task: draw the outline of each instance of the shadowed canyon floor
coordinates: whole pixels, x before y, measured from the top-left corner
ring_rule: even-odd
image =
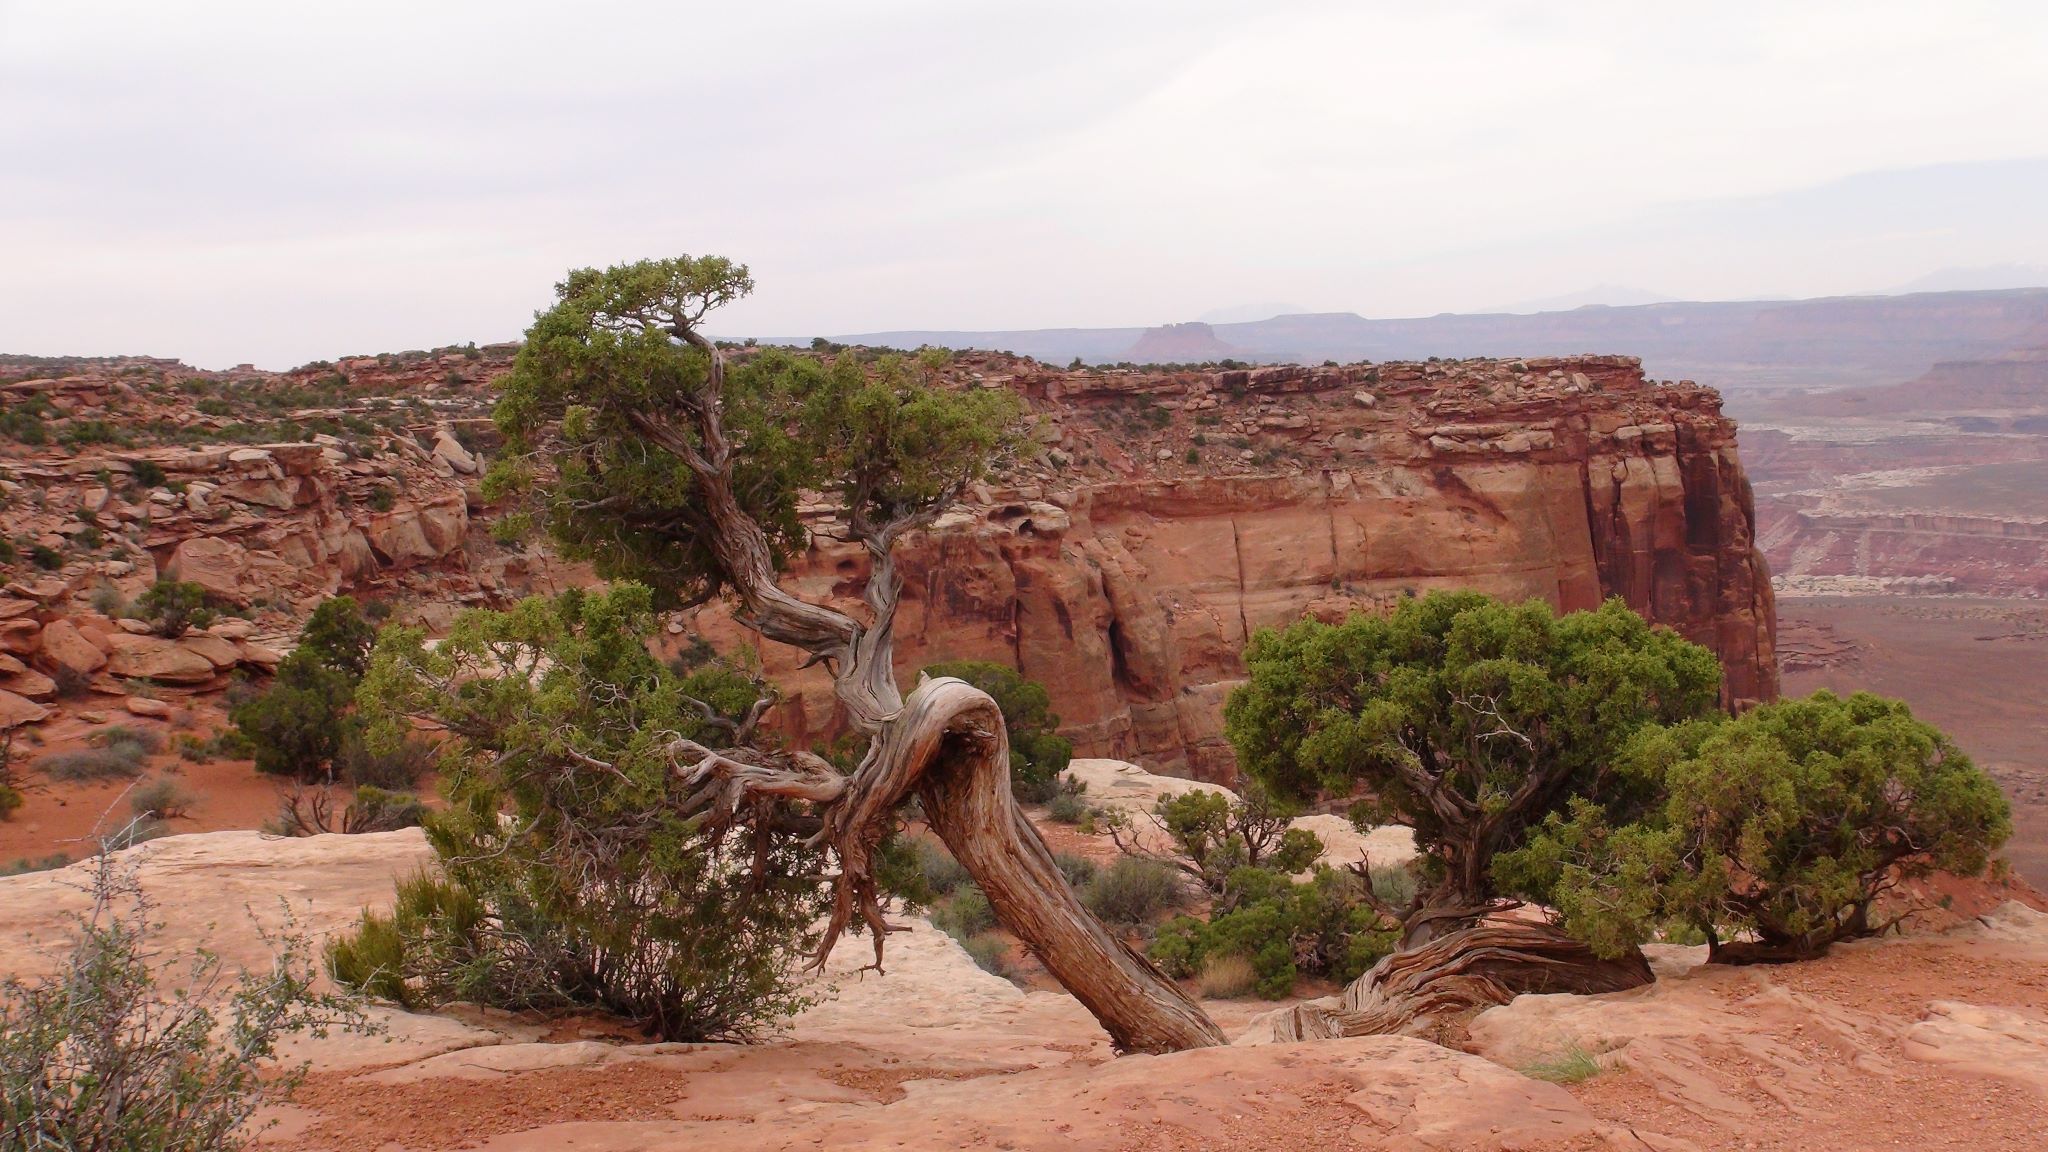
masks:
[[[1976,1148],[2034,1148],[2048,1101],[2048,916],[2005,898],[2030,893],[1957,884],[1948,911],[1907,937],[1845,948],[1814,964],[1739,970],[1699,968],[1698,949],[1659,949],[1657,985],[1609,997],[1527,997],[1481,1015],[1444,1041],[1382,1037],[1114,1059],[1101,1032],[1074,1000],[1059,992],[1023,989],[978,969],[952,940],[916,919],[890,942],[887,974],[861,973],[863,941],[848,942],[816,989],[823,998],[770,1042],[754,1046],[645,1044],[594,1018],[542,1020],[473,1010],[430,1016],[378,1010],[388,1035],[297,1042],[291,1055],[313,1061],[312,1077],[294,1102],[270,1108],[266,1146],[283,1150],[540,1150],[892,1148],[1290,1149],[1331,1144],[1372,1149],[1870,1149],[1965,1142]],[[388,899],[392,879],[428,859],[417,831],[279,841],[240,831],[166,838],[132,851],[164,926],[167,959],[202,943],[245,965],[263,957],[253,923],[279,924],[286,906],[302,930],[325,934]],[[83,906],[81,867],[0,880],[0,969],[39,970],[66,911]],[[1233,1035],[1269,1003],[1243,1000],[1206,1005]],[[1598,1073],[1570,1085],[1544,1081],[1572,1060],[1593,1062]]]

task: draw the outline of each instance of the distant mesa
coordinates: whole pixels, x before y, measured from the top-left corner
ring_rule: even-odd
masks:
[[[1246,356],[1246,351],[1220,339],[1210,324],[1198,321],[1159,326],[1148,329],[1132,344],[1122,359],[1141,364],[1203,363]]]
[[[1277,302],[1258,302],[1235,305],[1211,310],[1196,317],[1199,321],[1212,324],[1226,324],[1255,322],[1283,316],[1297,315],[1309,313],[1312,309],[1296,304]]]
[[[1941,269],[1885,291],[1886,295],[1935,292],[1992,291],[2048,287],[2048,265],[2017,263],[2002,263],[1993,265]]]
[[[1625,307],[1678,302],[1678,298],[1638,288],[1615,285],[1598,285],[1579,291],[1522,301],[1481,310],[1481,314],[1489,312],[1515,314],[1552,312],[1601,307]]]

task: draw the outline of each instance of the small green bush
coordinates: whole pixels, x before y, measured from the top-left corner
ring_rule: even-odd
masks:
[[[1087,858],[1068,853],[1055,853],[1055,862],[1069,886],[1077,891],[1081,890],[1096,877],[1099,871],[1095,863]]]
[[[915,841],[920,872],[935,897],[947,896],[964,886],[972,886],[972,878],[965,866],[959,863],[940,842],[919,836]]]
[[[1173,869],[1154,861],[1124,856],[1093,878],[1081,893],[1084,905],[1100,919],[1109,924],[1128,927],[1143,925],[1182,903],[1184,896],[1178,875]]]
[[[245,1148],[259,1129],[248,1124],[260,1103],[285,1098],[305,1074],[304,1066],[279,1068],[274,1059],[279,1039],[292,1033],[368,1028],[353,1001],[314,993],[314,975],[304,937],[286,936],[273,963],[262,973],[227,973],[213,955],[199,951],[179,978],[181,986],[213,990],[214,996],[172,994],[159,987],[157,969],[167,953],[140,888],[113,856],[103,853],[94,877],[90,910],[75,919],[59,971],[38,979],[11,978],[0,984],[0,1145],[10,1149],[92,1149],[113,1152],[210,1152]]]
[[[1267,869],[1241,868],[1231,875],[1224,898],[1208,920],[1183,915],[1161,927],[1149,954],[1170,976],[1197,976],[1214,957],[1243,957],[1256,975],[1255,989],[1263,998],[1276,999],[1290,994],[1299,975],[1308,974],[1348,983],[1393,949],[1399,937],[1364,901],[1355,876],[1320,867],[1311,881],[1295,884],[1287,875]]]
[[[1008,942],[1002,937],[992,932],[984,932],[960,941],[962,947],[978,967],[991,974],[1007,978],[1011,976],[1011,967],[1008,961]]]
[[[1048,817],[1055,822],[1070,825],[1078,825],[1089,816],[1089,805],[1077,794],[1061,790],[1053,796],[1048,806]]]
[[[125,445],[131,442],[121,429],[108,421],[96,419],[79,420],[73,419],[59,435],[60,442],[73,447],[101,444]]]
[[[47,755],[38,760],[37,767],[52,780],[63,782],[84,782],[137,777],[143,770],[141,751],[134,745],[123,744],[116,746],[84,749]]]
[[[153,489],[165,483],[166,475],[160,466],[150,460],[136,460],[131,463],[131,479],[136,487],[143,490]]]
[[[999,923],[984,893],[977,886],[965,885],[934,907],[931,918],[935,926],[960,941],[994,930]]]
[[[164,735],[152,728],[123,724],[113,724],[93,734],[92,741],[97,746],[113,749],[129,746],[133,748],[137,757],[159,754],[165,749]]]
[[[1323,843],[1310,831],[1290,827],[1296,810],[1277,801],[1257,780],[1246,779],[1242,796],[1207,790],[1191,790],[1175,796],[1161,796],[1155,804],[1152,820],[1174,844],[1174,854],[1187,862],[1211,893],[1221,893],[1235,870],[1246,867],[1290,874],[1306,870],[1324,851]]]
[[[19,789],[10,784],[0,783],[0,821],[11,819],[13,815],[24,803],[24,798]]]
[[[30,549],[30,557],[33,564],[37,567],[47,571],[55,571],[63,566],[63,559],[60,553],[47,545],[37,544]]]
[[[381,832],[421,826],[429,811],[424,803],[413,793],[391,791],[368,785],[356,788],[346,823],[353,826],[343,829],[350,832]]]
[[[136,606],[142,618],[150,622],[154,633],[167,639],[180,637],[193,627],[203,628],[212,622],[215,613],[206,606],[206,589],[197,583],[166,579],[158,579],[137,601]]]
[[[91,595],[90,602],[94,611],[108,617],[119,618],[126,615],[129,607],[126,597],[110,582],[103,581],[95,587]]]
[[[129,805],[132,815],[139,819],[163,821],[183,816],[196,798],[176,781],[166,777],[158,777],[137,787],[129,793]]]

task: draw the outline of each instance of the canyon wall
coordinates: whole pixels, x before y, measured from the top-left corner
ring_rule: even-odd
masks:
[[[447,619],[459,604],[498,600],[522,565],[517,557],[470,552],[479,463],[428,407],[350,406],[264,412],[232,411],[181,386],[197,373],[173,361],[114,358],[54,365],[70,373],[0,382],[0,402],[38,418],[28,442],[15,437],[0,453],[0,730],[43,720],[66,700],[88,708],[124,698],[137,714],[156,715],[148,695],[130,696],[131,680],[197,691],[219,686],[239,668],[271,669],[317,602],[340,591],[375,591],[430,621]],[[160,576],[200,585],[212,606],[239,615],[175,640],[154,636],[128,610]],[[265,439],[269,433],[309,434],[291,442]]]
[[[1327,619],[1439,588],[1470,588],[1574,611],[1613,595],[1720,654],[1730,704],[1776,696],[1772,598],[1734,432],[1712,389],[1646,382],[1632,357],[1577,357],[1170,374],[1024,372],[982,383],[1019,389],[1033,403],[1035,455],[908,545],[897,651],[903,673],[945,658],[997,660],[1047,684],[1078,754],[1133,759],[1163,771],[1227,780],[1235,766],[1221,731],[1221,704],[1243,675],[1241,653],[1249,633],[1312,615]],[[823,676],[799,669],[796,653],[773,646],[761,654],[769,675],[792,690],[776,721],[795,739],[823,739],[838,726]],[[858,553],[820,533],[789,579],[802,594],[852,601],[865,571]],[[715,609],[696,622],[716,642],[741,638]]]
[[[2048,594],[2048,349],[2034,347],[1983,360],[1944,363],[1911,382],[1884,387],[1844,389],[1761,405],[1745,423],[1746,458],[1757,487],[1759,539],[1789,590],[1955,592],[2031,597]]]
[[[1006,354],[964,353],[931,370],[956,386],[1011,389],[1028,405],[1019,449],[936,525],[905,542],[898,653],[905,676],[940,659],[998,660],[1046,684],[1080,754],[1136,759],[1161,770],[1227,780],[1234,767],[1219,719],[1250,633],[1313,615],[1329,620],[1438,588],[1472,588],[1573,611],[1614,595],[1720,654],[1730,705],[1776,695],[1772,599],[1734,429],[1710,388],[1648,381],[1633,357],[1585,357],[1191,371],[1059,370]],[[139,624],[113,617],[160,573],[203,584],[217,603],[247,609],[256,638],[282,647],[320,598],[340,590],[371,594],[408,619],[439,627],[464,604],[494,603],[590,578],[488,538],[473,446],[488,447],[484,414],[511,350],[495,347],[356,358],[283,373],[199,374],[173,362],[129,360],[22,366],[48,373],[0,383],[8,397],[45,406],[48,441],[0,445],[0,530],[17,545],[0,598],[0,628],[24,714],[41,710],[60,666],[108,696],[125,691],[112,655]],[[805,505],[813,541],[787,575],[799,593],[857,604],[863,555],[834,539],[833,510],[821,497]],[[759,659],[788,695],[773,722],[801,741],[830,739],[841,727],[823,674],[771,644]],[[696,629],[727,648],[752,640],[716,607],[697,614]],[[226,648],[210,670],[180,655],[196,687],[230,667]],[[91,640],[98,653],[44,637],[59,622]],[[694,622],[670,621],[679,643]]]

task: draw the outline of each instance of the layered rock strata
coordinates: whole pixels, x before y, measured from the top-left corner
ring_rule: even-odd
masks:
[[[1633,357],[1573,357],[1167,374],[1025,372],[983,384],[1014,387],[1032,401],[1035,454],[902,549],[906,585],[896,648],[905,675],[934,660],[973,658],[1009,664],[1047,685],[1079,754],[1139,760],[1154,769],[1227,781],[1235,765],[1221,729],[1221,703],[1243,676],[1242,651],[1251,632],[1313,615],[1330,619],[1438,588],[1470,588],[1574,611],[1613,596],[1716,651],[1726,668],[1724,695],[1731,706],[1776,696],[1772,595],[1734,432],[1711,388],[1647,381]],[[838,728],[826,681],[789,650],[769,646],[764,669],[792,692],[777,721],[796,739],[823,739]],[[794,563],[789,583],[804,594],[852,600],[865,571],[857,550],[830,539],[829,510],[818,508],[812,549]],[[696,622],[714,640],[741,639],[716,610]]]

